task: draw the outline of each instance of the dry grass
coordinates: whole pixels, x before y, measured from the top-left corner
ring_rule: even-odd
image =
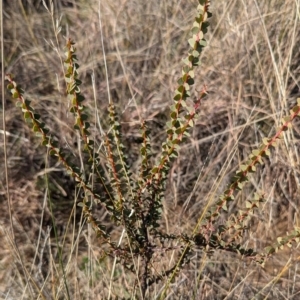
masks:
[[[132,0],[100,1],[102,34],[100,30],[98,1],[56,1],[55,18],[61,18],[62,31],[57,37],[61,48],[57,48],[51,17],[42,4],[13,0],[4,4],[4,23],[5,71],[14,74],[61,143],[73,153],[80,154],[78,139],[72,128],[72,117],[66,114],[68,104],[64,97],[63,71],[59,57],[63,53],[64,37],[69,36],[76,42],[81,69],[82,89],[92,113],[96,111],[101,121],[105,117],[108,98],[105,67],[107,63],[110,94],[120,112],[129,159],[134,168],[138,162],[137,128],[140,118],[148,119],[154,148],[157,152],[165,136],[164,127],[180,70],[181,60],[187,49],[187,35],[192,22],[197,1],[142,1]],[[207,38],[209,42],[202,59],[202,67],[198,70],[195,97],[205,83],[211,92],[202,106],[199,120],[173,167],[168,183],[163,222],[168,232],[190,232],[208,202],[214,202],[223,191],[237,167],[261,141],[263,137],[273,135],[282,116],[287,115],[299,93],[299,25],[300,1],[255,1],[233,0],[212,2],[213,17]],[[116,299],[117,297],[132,298],[139,294],[136,278],[117,265],[112,276],[113,263],[110,259],[99,261],[101,246],[83,221],[76,203],[81,194],[59,164],[47,158],[45,151],[23,121],[22,117],[11,101],[7,100],[6,114],[9,185],[13,214],[14,233],[18,249],[12,241],[6,196],[4,171],[0,175],[1,185],[0,196],[1,204],[0,299],[38,299],[35,283],[47,299],[67,299],[60,262],[66,266],[66,279],[71,299]],[[210,258],[200,251],[195,253],[190,263],[171,286],[167,299],[282,299],[298,299],[300,290],[299,265],[299,249],[285,250],[273,256],[264,270],[236,256],[219,251]],[[299,226],[299,179],[299,121],[297,121],[271,157],[238,195],[229,212],[234,213],[254,192],[265,191],[267,202],[252,219],[245,241],[258,251],[295,226]],[[176,252],[156,257],[158,263],[167,266],[176,259]],[[163,283],[159,282],[146,297],[153,299],[160,293]],[[3,138],[1,138],[1,165],[3,165]],[[99,130],[94,131],[96,138],[100,136]],[[99,211],[98,215],[104,219],[103,212]],[[53,220],[53,216],[57,234],[53,229]],[[105,57],[101,42],[103,37]],[[59,259],[59,247],[62,251]]]

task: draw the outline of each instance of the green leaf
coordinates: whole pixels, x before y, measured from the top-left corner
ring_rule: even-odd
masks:
[[[263,152],[262,156],[270,156],[270,151],[271,150],[267,149]]]
[[[43,133],[42,133],[38,131],[39,132],[37,132],[34,134],[38,137],[43,137]]]
[[[194,22],[198,25],[196,28],[196,26],[192,28],[191,32],[193,33],[191,34],[197,34],[199,31],[200,27],[198,23],[196,22]]]
[[[291,116],[287,116],[283,118],[282,123],[284,124],[291,121]]]
[[[184,66],[182,69],[183,73],[186,74],[190,72],[193,68],[188,66]]]
[[[166,125],[168,129],[172,129],[173,127],[172,121],[168,121],[166,124]]]
[[[204,22],[203,24],[202,22],[201,31],[204,33],[202,34],[206,34],[208,30],[208,28],[210,24],[209,22]]]
[[[32,125],[32,119],[30,118],[25,118],[25,122],[29,125]]]
[[[177,90],[181,95],[183,93],[185,89],[184,85],[182,85],[178,87]]]
[[[252,153],[255,157],[259,156],[260,154],[260,150],[256,149],[257,150],[253,150]]]
[[[177,94],[172,98],[176,101],[178,101],[182,99],[182,95],[181,94]]]
[[[158,172],[158,167],[154,167],[153,169],[152,167],[151,173],[154,174]]]
[[[190,87],[188,83],[186,83],[188,82],[184,83],[184,91],[189,91],[190,89]]]
[[[246,208],[250,209],[251,207],[252,209],[252,203],[250,201],[246,201]]]
[[[190,119],[188,123],[189,126],[192,127],[194,126],[194,120],[192,119]]]
[[[35,124],[33,127],[33,131],[35,132],[39,132],[40,131],[40,127],[39,126]]]
[[[16,91],[12,93],[12,97],[15,99],[19,98],[19,93]]]
[[[201,45],[199,46],[206,47],[207,45],[207,41],[205,39],[201,39],[203,40],[200,40],[199,44]]]
[[[193,85],[194,83],[194,79],[190,77],[187,81],[187,82],[189,85]]]
[[[52,148],[49,152],[50,155],[52,156],[56,155],[57,152],[53,149]]]
[[[244,182],[238,182],[237,187],[238,190],[242,190],[243,186],[244,186]]]
[[[270,141],[270,139],[266,137],[263,138],[263,143],[264,145],[268,145]]]
[[[25,111],[24,114],[24,118],[27,119],[27,118],[31,118],[31,113],[29,111]]]
[[[193,48],[194,48],[196,40],[194,36],[192,39],[191,37],[188,41],[189,45]]]
[[[256,166],[252,165],[249,170],[249,172],[253,172],[252,173],[256,172]]]
[[[88,118],[89,117],[85,114],[81,114],[81,119],[82,121],[86,121]]]
[[[51,131],[47,128],[43,128],[43,132],[45,135],[49,133]]]
[[[271,246],[269,246],[265,248],[264,251],[269,255],[273,254],[276,250],[274,250],[276,249]]]
[[[199,58],[194,58],[192,62],[192,65],[195,66],[200,66],[201,62],[200,62]]]
[[[240,167],[240,171],[245,172],[248,168],[248,166],[246,165],[241,165]],[[238,170],[238,172],[239,172],[239,171]]]
[[[176,118],[177,120],[177,113],[178,112],[175,111],[171,112],[171,115],[170,113],[171,118],[175,120]]]
[[[43,139],[42,144],[43,146],[47,146],[50,147],[49,143],[49,139],[47,137]]]
[[[14,87],[15,86],[11,83],[10,83],[7,85],[7,89],[12,90]]]
[[[184,81],[182,77],[178,79],[177,82],[179,85],[183,85],[184,83]]]
[[[15,105],[17,106],[15,107],[22,108],[22,102],[20,101],[16,101]]]
[[[193,27],[199,28],[198,29],[199,31],[200,27],[200,24],[198,22],[194,21],[193,23]]]
[[[182,59],[183,63],[188,66],[190,66],[190,60],[187,58],[189,57]],[[181,84],[183,83],[178,83]]]

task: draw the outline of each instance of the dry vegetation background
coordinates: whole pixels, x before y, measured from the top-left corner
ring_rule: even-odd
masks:
[[[76,42],[83,91],[92,115],[97,115],[100,120],[105,119],[108,100],[105,66],[107,62],[109,88],[112,99],[117,105],[123,127],[123,134],[129,160],[134,171],[138,163],[139,135],[139,118],[147,119],[151,132],[153,149],[156,154],[165,136],[164,129],[177,79],[180,74],[181,61],[188,49],[187,38],[194,18],[197,1],[168,0],[164,1],[118,0],[112,1],[66,0],[54,1],[55,12],[54,21],[59,18],[62,29],[57,38],[61,48],[57,48],[51,16],[39,1],[4,1],[4,31],[5,69],[7,73],[13,73],[17,82],[21,83],[36,110],[41,114],[64,148],[69,149],[72,156],[80,154],[80,143],[72,128],[72,116],[67,113],[68,109],[60,57],[63,53],[66,37],[70,37]],[[299,53],[300,33],[299,28],[300,0],[270,0],[266,1],[220,0],[212,1],[211,10],[213,16],[207,37],[209,44],[202,57],[202,66],[197,70],[194,99],[205,83],[210,94],[202,104],[199,120],[174,165],[168,183],[162,224],[169,233],[190,232],[209,199],[216,200],[239,165],[265,137],[274,134],[281,117],[287,115],[299,95]],[[66,299],[57,254],[58,244],[63,250],[63,260],[67,268],[66,275],[72,299],[106,299],[110,293],[112,299],[132,297],[135,279],[120,267],[116,269],[111,283],[112,260],[98,261],[99,245],[93,234],[83,222],[76,202],[81,196],[74,183],[55,160],[50,159],[24,121],[7,92],[6,120],[8,145],[9,186],[13,210],[14,232],[21,256],[9,240],[9,218],[5,188],[4,166],[0,174],[1,185],[0,240],[0,299],[38,299],[25,279],[31,274],[48,299]],[[300,299],[299,249],[285,249],[273,257],[263,269],[232,254],[228,254],[221,251],[208,258],[201,252],[196,252],[190,263],[169,290],[168,299],[275,299]],[[245,242],[258,251],[299,224],[299,179],[299,121],[296,122],[277,149],[238,195],[228,214],[234,213],[255,192],[264,192],[267,201],[251,220]],[[55,241],[48,198],[52,199],[53,213],[60,241]],[[148,296],[152,300],[159,293],[162,283],[158,283]],[[1,132],[1,166],[3,166],[3,132]],[[161,262],[167,265],[174,257],[161,257]],[[101,34],[99,19],[99,4],[101,8]],[[282,274],[282,268],[288,263],[288,269]],[[93,133],[101,140],[98,130]],[[102,47],[102,37],[106,58]]]

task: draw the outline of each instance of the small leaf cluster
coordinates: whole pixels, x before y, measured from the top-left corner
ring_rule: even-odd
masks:
[[[282,125],[278,127],[273,137],[269,138],[264,138],[262,143],[258,149],[253,150],[249,157],[244,164],[240,165],[235,175],[223,194],[220,197],[219,201],[209,209],[204,218],[197,233],[194,236],[194,240],[197,245],[207,249],[219,249],[236,252],[245,256],[251,257],[262,265],[272,254],[280,249],[285,245],[291,246],[292,241],[299,243],[299,230],[295,229],[292,233],[283,238],[277,238],[279,239],[275,245],[266,247],[264,253],[257,253],[250,249],[244,249],[238,242],[243,236],[244,231],[247,229],[247,223],[253,214],[255,209],[259,209],[259,204],[265,202],[264,195],[255,194],[253,200],[247,200],[245,204],[245,209],[240,211],[236,214],[230,216],[225,224],[220,225],[215,229],[215,225],[222,211],[227,213],[228,207],[235,199],[235,192],[240,191],[249,180],[249,175],[257,171],[256,164],[264,164],[264,158],[271,156],[270,147],[276,148],[285,131],[292,127],[292,122],[296,117],[300,115],[300,97],[295,105],[290,111],[290,115],[282,119]]]
[[[32,129],[41,140],[42,145],[48,148],[49,154],[56,157],[62,163],[66,170],[75,180],[78,184],[78,186],[84,190],[86,195],[90,195],[95,201],[100,200],[99,196],[96,194],[94,192],[91,185],[86,182],[82,173],[79,167],[74,164],[64,150],[59,147],[59,142],[55,138],[51,136],[50,131],[46,126],[44,122],[41,121],[41,116],[35,112],[31,105],[31,101],[24,98],[24,92],[16,83],[13,79],[11,75],[6,75],[6,79],[9,83],[7,87],[16,101],[16,106],[21,108],[26,122]],[[89,208],[84,201],[81,205],[85,214],[87,221],[91,223],[91,224],[96,231],[98,236],[104,237],[106,239],[108,238],[108,234],[105,230],[105,227],[98,223],[91,213]]]
[[[187,100],[191,95],[191,86],[194,85],[195,67],[200,65],[200,55],[203,49],[207,45],[204,36],[210,23],[206,20],[212,15],[209,11],[210,1],[200,1],[197,10],[197,14],[191,30],[191,38],[189,39],[190,49],[187,56],[183,61],[185,65],[182,69],[182,76],[177,80],[178,85],[173,98],[174,102],[171,106],[170,119],[167,123],[167,139],[162,145],[161,155],[158,163],[152,168],[150,173],[144,170],[149,170],[149,166],[147,163],[143,168],[143,176],[148,179],[141,189],[142,191],[149,190],[150,202],[152,202],[149,212],[151,213],[154,227],[157,227],[157,222],[160,217],[159,211],[161,207],[161,202],[163,198],[163,194],[165,189],[165,182],[172,162],[178,157],[179,145],[183,142],[184,138],[189,136],[188,130],[194,126],[195,121],[198,117],[197,111],[198,111],[202,100],[207,94],[206,86],[203,88],[193,105],[188,105]],[[148,157],[148,153],[149,146],[145,145],[142,149],[144,157],[142,161],[146,163],[149,161]]]
[[[292,232],[288,233],[285,237],[278,237],[276,242],[272,248],[272,246],[268,247],[265,248],[265,252],[268,254],[275,252],[284,248],[284,246],[286,246],[290,248],[295,244],[297,248],[298,247],[300,242],[300,228],[295,228]]]
[[[256,164],[263,164],[263,158],[270,156],[270,148],[277,146],[278,142],[283,136],[283,132],[290,128],[292,122],[300,113],[300,97],[298,100],[298,104],[290,111],[290,115],[282,120],[282,126],[278,128],[275,135],[271,138],[264,138],[261,146],[257,149],[253,150],[245,164],[240,165],[239,169],[236,171],[236,175],[233,177],[231,182],[225,191],[220,197],[220,200],[217,202],[215,207],[212,207],[206,216],[206,222],[215,223],[216,219],[219,217],[221,210],[227,212],[228,204],[235,200],[234,193],[237,191],[242,189],[245,184],[249,181],[249,174],[256,172]],[[250,206],[253,205],[249,203]]]

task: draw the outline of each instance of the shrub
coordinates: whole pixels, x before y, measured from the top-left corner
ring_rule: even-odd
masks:
[[[100,132],[101,140],[96,142],[92,133],[95,126],[90,119],[92,113],[85,104],[85,98],[81,90],[81,82],[79,78],[79,64],[74,41],[67,39],[64,76],[66,85],[66,96],[70,105],[69,111],[74,115],[74,128],[80,136],[82,149],[79,157],[72,156],[61,146],[59,141],[51,131],[41,115],[37,113],[21,87],[16,83],[11,75],[6,75],[9,90],[18,107],[22,110],[26,122],[31,128],[51,156],[55,157],[75,181],[78,190],[83,191],[82,198],[78,204],[81,208],[84,219],[92,227],[100,245],[99,263],[111,258],[114,260],[112,276],[119,265],[138,279],[131,291],[131,297],[147,298],[154,293],[156,285],[162,282],[161,289],[156,296],[161,299],[165,298],[171,284],[190,262],[194,252],[201,250],[204,255],[213,256],[215,251],[238,254],[245,260],[252,261],[263,266],[279,250],[286,246],[295,248],[299,243],[300,231],[297,226],[285,236],[276,238],[276,242],[269,245],[261,251],[257,251],[245,244],[252,216],[266,203],[265,193],[256,193],[245,201],[242,208],[237,211],[229,212],[236,195],[242,190],[252,174],[257,172],[257,165],[263,165],[271,153],[270,149],[275,148],[300,112],[300,98],[287,116],[282,119],[273,136],[263,138],[261,143],[240,166],[217,201],[213,200],[215,195],[210,198],[191,230],[184,233],[167,233],[163,224],[162,213],[168,179],[174,162],[178,157],[181,145],[185,143],[198,118],[203,99],[207,97],[209,88],[204,85],[194,101],[188,100],[195,92],[192,87],[195,83],[196,70],[200,65],[200,56],[207,43],[205,37],[209,24],[208,19],[212,16],[209,10],[210,0],[199,0],[196,17],[192,26],[189,41],[190,49],[183,61],[182,73],[178,80],[170,110],[170,116],[166,124],[166,137],[162,144],[158,158],[153,157],[152,143],[147,121],[140,121],[140,161],[139,172],[131,168],[122,137],[122,130],[114,102],[109,100],[107,119],[100,121],[106,129]],[[168,257],[168,253],[177,253],[173,265],[160,264],[161,255]],[[96,217],[95,207],[109,216],[104,218]],[[42,288],[35,284],[32,289],[44,296]],[[65,278],[65,289],[68,299],[72,297]],[[64,278],[66,272],[62,256],[60,260]],[[77,161],[83,161],[83,169]],[[53,13],[53,7],[48,11]]]

